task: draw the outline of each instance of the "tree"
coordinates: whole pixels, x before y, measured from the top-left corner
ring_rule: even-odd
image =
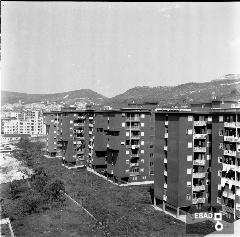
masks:
[[[63,181],[58,179],[52,181],[47,184],[44,190],[44,192],[47,196],[50,199],[54,201],[63,201],[61,200],[62,192],[65,192],[65,186]]]

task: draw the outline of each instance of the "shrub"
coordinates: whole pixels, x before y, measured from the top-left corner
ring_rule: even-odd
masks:
[[[61,191],[65,192],[65,186],[63,182],[64,181],[62,181],[58,179],[55,180],[47,184],[44,190],[45,193],[48,198],[54,201],[58,201],[62,195]]]

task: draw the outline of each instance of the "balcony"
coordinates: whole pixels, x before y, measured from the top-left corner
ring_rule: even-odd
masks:
[[[83,136],[75,136],[74,138],[77,140],[85,140],[85,137]]]
[[[75,128],[76,127],[85,126],[85,123],[74,123]]]
[[[207,135],[208,134],[193,134],[193,138],[196,139],[206,139]]]
[[[235,200],[233,199],[235,199],[235,195],[231,192],[223,191],[222,194],[222,196],[227,198]]]
[[[164,183],[164,188],[167,189],[167,183]]]
[[[90,126],[92,129],[93,125],[94,124],[89,124],[89,128]]]
[[[196,185],[192,187],[192,191],[195,191],[196,192],[205,190],[205,185]]]
[[[224,155],[232,156],[236,156],[236,151],[230,150],[224,150]]]
[[[130,167],[139,167],[139,163],[138,162],[136,163],[130,163]]]
[[[202,198],[193,198],[192,200],[192,204],[205,203],[205,198],[201,197]]]
[[[231,142],[240,142],[240,138],[239,137],[231,136],[224,136],[224,141]]]
[[[93,117],[91,116],[90,115],[89,120],[93,120]]]
[[[140,139],[140,135],[132,135],[130,138],[130,139],[135,140],[139,140]]]
[[[132,176],[137,176],[141,173],[138,171],[136,172],[129,172],[129,175]]]
[[[168,121],[165,121],[165,126],[168,126]]]
[[[164,146],[164,151],[168,151],[168,146]]]
[[[206,147],[194,147],[193,151],[196,152],[206,152]]]
[[[236,128],[234,127],[236,127],[236,123],[234,122],[224,122],[224,127]]]
[[[168,133],[165,133],[164,138],[168,138]]]
[[[204,178],[205,176],[205,172],[195,172],[197,173],[193,173],[192,176],[194,178]]]
[[[140,130],[140,126],[130,126],[126,127],[126,130],[136,131]]]
[[[141,155],[138,153],[133,154],[135,153],[133,153],[132,152],[131,157],[136,158],[134,157],[139,157]]]
[[[229,206],[222,205],[222,211],[225,212],[231,213],[234,214],[234,209],[231,207],[227,207]]]
[[[203,159],[204,160],[197,159],[193,161],[193,165],[195,165],[204,166],[206,163],[207,162]]]
[[[139,122],[140,121],[140,117],[127,117],[126,120],[127,121]]]
[[[207,124],[207,122],[205,121],[194,121],[194,126],[206,126]]]
[[[136,149],[140,148],[140,145],[138,144],[136,145],[131,145],[131,149]]]

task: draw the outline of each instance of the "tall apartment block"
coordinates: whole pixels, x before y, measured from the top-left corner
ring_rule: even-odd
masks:
[[[238,106],[236,101],[223,101],[215,100],[210,103],[193,104],[190,111],[157,111],[155,115],[155,167],[154,190],[155,204],[160,205],[164,210],[168,209],[175,209],[177,217],[181,210],[187,211],[193,206],[199,209],[205,206],[215,208],[219,206],[227,217],[234,216],[239,218],[239,166],[238,141],[239,137],[238,124],[240,109],[234,108]]]
[[[154,171],[153,167],[154,163],[154,155],[153,157],[154,149],[154,114],[151,109],[133,108],[126,108],[121,110],[99,111],[95,112],[94,125],[94,148],[92,158],[92,168],[117,182],[141,182],[153,180],[154,175]]]

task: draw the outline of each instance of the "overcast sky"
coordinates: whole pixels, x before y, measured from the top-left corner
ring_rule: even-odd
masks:
[[[157,86],[176,85],[189,82],[202,82],[212,80],[229,73],[240,73],[240,3],[121,3],[113,3],[49,2],[2,2],[2,89],[12,91],[34,93],[51,93],[88,88],[107,96],[113,96],[123,92],[135,86]]]

